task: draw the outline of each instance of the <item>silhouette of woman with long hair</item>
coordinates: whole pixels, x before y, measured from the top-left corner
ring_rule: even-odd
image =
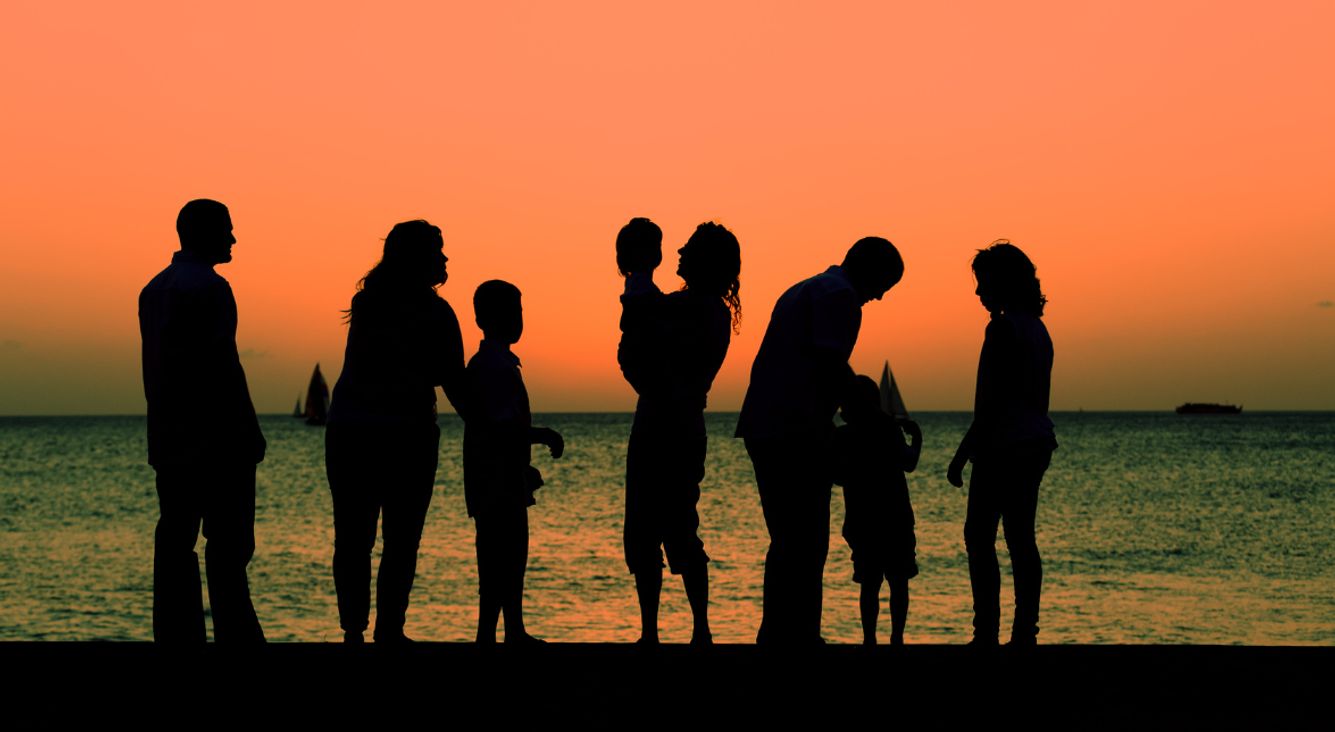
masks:
[[[704,472],[706,436],[703,414],[711,385],[723,361],[741,314],[739,297],[740,247],[734,234],[717,223],[700,224],[680,251],[677,273],[686,283],[681,291],[657,296],[657,302],[638,315],[655,320],[648,330],[655,340],[625,339],[620,357],[622,368],[640,394],[628,446],[624,540],[626,562],[635,579],[642,620],[641,644],[657,644],[664,549],[671,572],[682,576],[694,622],[692,645],[712,644],[708,615],[708,558],[698,534],[699,518],[696,509]]]
[[[415,575],[418,548],[433,489],[439,451],[435,388],[440,385],[458,412],[463,406],[464,363],[460,328],[454,310],[435,291],[448,278],[441,229],[421,219],[396,224],[384,241],[383,257],[360,281],[347,314],[349,329],[343,369],[333,391],[326,438],[326,465],[334,506],[335,542],[333,569],[341,625],[346,643],[361,643],[368,624],[371,557],[379,520],[383,521],[383,551],[377,579],[375,642],[389,644],[407,642],[402,629]]]
[[[974,602],[974,646],[989,647],[998,644],[1000,576],[995,544],[999,520],[1004,523],[1005,538],[1012,565],[1015,593],[1015,613],[1010,645],[1029,646],[1036,642],[1042,575],[1041,561],[1035,538],[1035,516],[1040,483],[1057,445],[1048,411],[1053,345],[1042,319],[1045,302],[1034,265],[1021,250],[1002,239],[976,254],[972,266],[981,303],[991,315],[979,361],[973,421],[949,466],[946,479],[961,488],[965,463],[972,462],[964,533]]]

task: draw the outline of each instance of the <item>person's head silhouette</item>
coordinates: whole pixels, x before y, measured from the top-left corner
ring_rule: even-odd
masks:
[[[1020,249],[1004,239],[998,239],[986,248],[978,251],[971,264],[977,284],[975,293],[989,313],[1022,312],[1038,317],[1042,316],[1047,299],[1042,293],[1034,264]]]
[[[865,423],[874,418],[877,413],[882,411],[880,405],[880,392],[877,383],[869,377],[864,375],[855,375],[845,388],[841,410],[841,417],[845,423],[856,425]]]
[[[841,266],[847,274],[863,303],[873,300],[880,300],[885,293],[902,279],[904,271],[904,263],[898,251],[890,241],[880,237],[866,237],[857,241],[848,251]]]
[[[711,221],[699,225],[683,247],[679,251],[679,262],[677,273],[684,281],[688,289],[696,293],[719,297],[723,299],[731,311],[734,330],[741,321],[741,308],[739,296],[740,247],[736,236],[723,226]]]
[[[478,286],[473,299],[476,324],[483,331],[485,339],[508,344],[516,344],[522,335],[523,327],[521,293],[516,286],[501,280],[489,280]]]
[[[228,209],[223,203],[209,199],[197,199],[187,202],[181,209],[175,222],[181,249],[199,256],[211,263],[226,263],[232,260],[231,249],[236,242]]]
[[[358,285],[358,290],[416,291],[435,288],[447,281],[446,258],[443,252],[443,240],[440,229],[424,220],[412,220],[396,224],[385,239],[382,258],[366,275]]]
[[[647,273],[661,265],[662,255],[661,247],[662,237],[662,230],[648,218],[637,217],[632,219],[620,230],[616,239],[616,259],[619,272],[625,277],[633,273]]]

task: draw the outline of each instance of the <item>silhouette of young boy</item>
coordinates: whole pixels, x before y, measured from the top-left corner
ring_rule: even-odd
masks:
[[[877,384],[867,376],[856,376],[851,383],[840,414],[845,423],[836,429],[834,439],[834,482],[844,487],[846,515],[842,533],[851,549],[854,568],[853,581],[861,585],[860,605],[864,645],[875,645],[880,593],[883,578],[890,581],[891,645],[902,645],[909,602],[908,580],[918,574],[914,520],[905,473],[915,470],[921,450],[921,430],[912,420],[896,420],[881,409]],[[906,431],[912,442],[904,440]]]
[[[632,219],[620,230],[616,239],[616,259],[619,272],[626,280],[621,298],[622,312],[620,320],[621,339],[618,346],[618,362],[626,379],[639,394],[644,391],[647,371],[658,362],[649,356],[662,335],[656,328],[657,319],[655,315],[661,304],[662,292],[653,280],[653,272],[662,262],[662,233],[660,228],[648,218],[638,217]]]
[[[520,370],[520,361],[509,348],[520,339],[523,329],[521,293],[513,284],[494,279],[480,285],[474,295],[475,320],[485,335],[476,354],[469,361],[466,368],[470,408],[467,414],[463,447],[465,496],[468,513],[475,520],[480,596],[477,643],[494,644],[499,616],[504,612],[506,644],[542,642],[526,632],[522,612],[523,586],[528,554],[528,529],[527,508],[535,503],[533,492],[544,483],[540,474],[531,464],[530,445],[541,444],[548,446],[554,459],[561,456],[565,447],[562,436],[552,429],[532,427],[529,401]]]

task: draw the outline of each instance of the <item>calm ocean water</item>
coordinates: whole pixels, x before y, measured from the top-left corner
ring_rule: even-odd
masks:
[[[1043,484],[1037,525],[1046,568],[1041,640],[1046,643],[1160,643],[1335,644],[1335,413],[1307,413],[1182,417],[1166,413],[1055,414],[1061,447]],[[0,640],[146,640],[150,638],[152,535],[157,512],[152,470],[146,465],[142,417],[0,418]],[[621,558],[622,481],[629,414],[578,414],[535,417],[565,434],[568,455],[558,462],[534,452],[547,481],[531,514],[532,544],[525,603],[530,630],[550,640],[632,642],[638,635],[634,590]],[[331,507],[323,465],[323,432],[290,417],[262,417],[270,454],[258,473],[257,552],[250,573],[257,610],[271,641],[331,641],[340,638],[331,574]],[[712,622],[719,642],[751,642],[757,629],[766,535],[749,462],[740,441],[729,438],[736,415],[709,415],[711,440],[701,508],[703,537],[712,559]],[[924,455],[910,485],[917,518],[921,575],[913,581],[908,642],[965,642],[970,632],[969,586],[962,537],[966,492],[949,486],[941,476],[969,415],[917,414],[925,433]],[[462,504],[459,421],[442,416],[442,464],[428,521],[406,631],[420,640],[471,640],[475,622],[476,576],[472,527]],[[830,641],[854,643],[861,638],[848,551],[838,533],[844,507],[836,489],[823,630]],[[667,578],[661,622],[666,642],[685,642],[690,634],[689,612],[679,582]],[[888,616],[882,615],[882,640],[888,635]],[[1009,613],[1007,578],[1002,613]]]

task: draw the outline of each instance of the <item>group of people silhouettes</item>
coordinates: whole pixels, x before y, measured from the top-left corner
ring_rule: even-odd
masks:
[[[448,278],[441,230],[424,220],[397,223],[385,239],[381,260],[359,281],[346,316],[348,336],[343,369],[333,389],[325,446],[335,530],[333,573],[345,643],[362,643],[370,620],[371,560],[378,529],[383,535],[373,639],[378,644],[407,643],[403,628],[439,459],[435,388],[440,388],[463,421],[465,507],[475,523],[479,586],[477,643],[493,644],[503,615],[506,644],[542,643],[524,628],[523,599],[529,540],[527,512],[545,479],[531,463],[532,445],[543,445],[558,459],[565,447],[560,433],[534,424],[518,358],[511,349],[524,332],[521,291],[504,280],[485,281],[475,291],[472,308],[484,339],[466,364],[458,316],[436,290]],[[862,305],[880,298],[904,277],[904,261],[889,240],[870,236],[854,243],[840,264],[794,285],[778,299],[753,366],[736,431],[751,458],[769,538],[758,643],[773,646],[819,645],[832,486],[845,488],[844,536],[852,550],[865,642],[875,644],[881,586],[890,584],[891,643],[902,643],[909,602],[908,580],[918,573],[913,513],[905,477],[918,463],[923,434],[914,422],[882,412],[876,383],[853,372],[848,363],[860,330]],[[187,203],[176,218],[181,251],[142,291],[139,302],[150,463],[155,468],[160,511],[155,537],[153,629],[155,642],[187,644],[206,640],[196,544],[202,524],[215,641],[240,644],[265,640],[249,594],[246,567],[254,552],[255,471],[266,449],[236,348],[237,309],[230,287],[213,267],[231,261],[232,221],[223,203],[201,198]],[[626,456],[624,550],[641,611],[641,644],[656,645],[663,567],[681,576],[694,620],[691,644],[710,645],[708,556],[699,535],[698,501],[705,470],[707,396],[741,319],[739,241],[719,223],[701,223],[677,252],[682,289],[664,294],[652,277],[662,262],[662,230],[647,218],[633,218],[616,236],[616,263],[625,279],[617,360],[638,398]],[[979,363],[974,418],[946,473],[950,484],[962,487],[964,466],[972,462],[965,533],[974,603],[974,646],[998,645],[1000,576],[994,541],[1002,521],[1015,577],[1016,609],[1010,644],[1035,643],[1043,569],[1033,533],[1039,486],[1056,443],[1047,411],[1053,346],[1041,319],[1045,302],[1033,263],[1016,247],[1000,239],[973,257],[976,293],[990,314]],[[201,385],[220,394],[217,413],[203,420],[190,408]]]

